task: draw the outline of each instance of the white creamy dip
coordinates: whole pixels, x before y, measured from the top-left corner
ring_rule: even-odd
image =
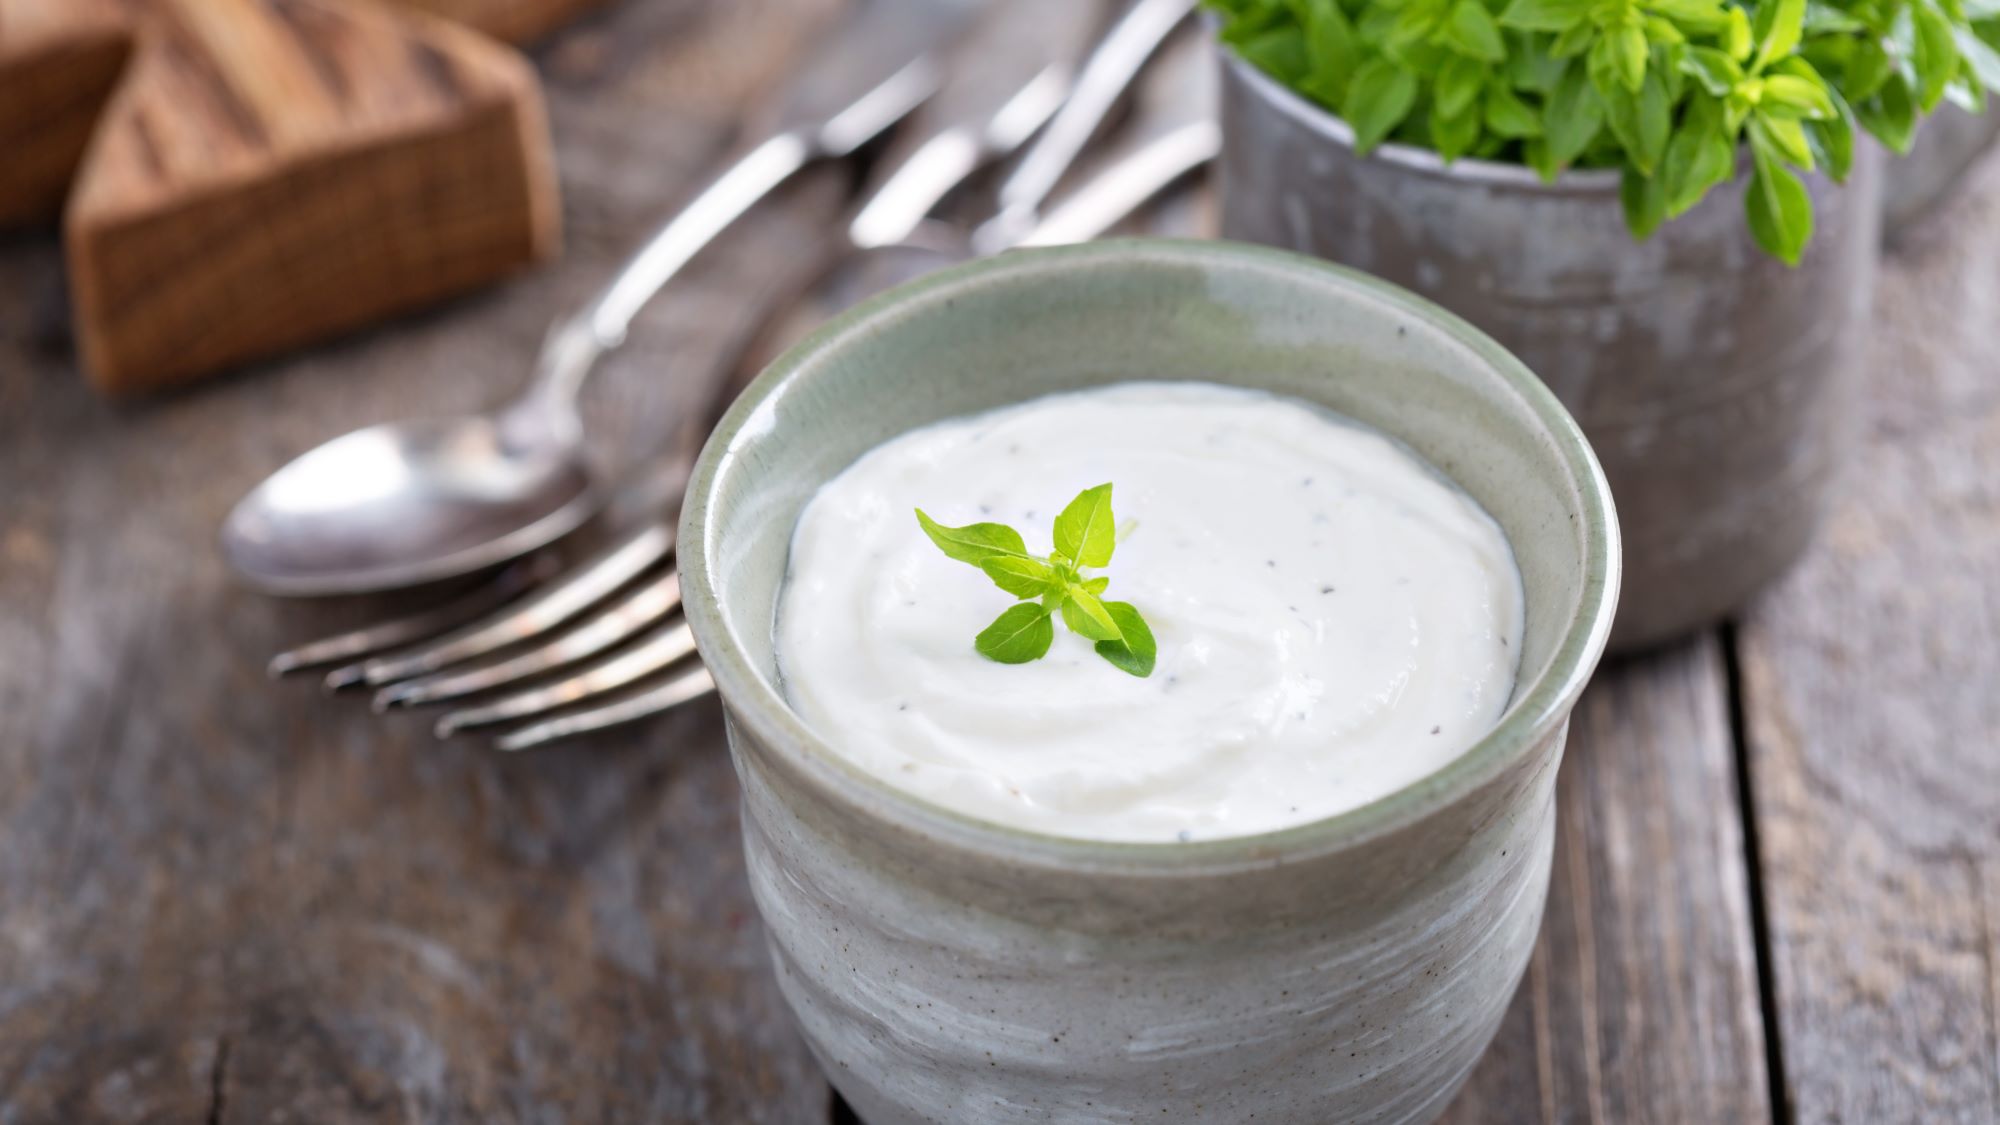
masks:
[[[1103,840],[1164,841],[1250,834],[1305,823],[1360,806],[1431,773],[1479,740],[1505,709],[1513,688],[1523,620],[1522,586],[1506,537],[1477,504],[1406,450],[1375,432],[1294,400],[1217,385],[1137,382],[1041,399],[912,431],[875,448],[822,488],[805,508],[795,531],[775,637],[784,687],[796,709],[840,754],[900,788],[975,817],[1045,833]],[[1120,534],[1105,598],[1133,603],[1158,638],[1157,668],[1144,680],[1116,669],[1061,625],[1047,657],[1012,666],[982,658],[972,639],[1014,600],[977,569],[947,557],[925,537],[912,511],[919,506],[946,526],[994,520],[1016,527],[1037,556],[1050,551],[1053,517],[1078,491],[1109,480]]]

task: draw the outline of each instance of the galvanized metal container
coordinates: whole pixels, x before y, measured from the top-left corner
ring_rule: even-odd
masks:
[[[1846,436],[1843,421],[1872,293],[1879,224],[1879,155],[1872,143],[1859,145],[1847,185],[1809,178],[1818,224],[1802,265],[1792,269],[1758,251],[1744,223],[1742,181],[1724,187],[1640,244],[1623,223],[1615,172],[1572,172],[1547,185],[1525,167],[1467,160],[1448,166],[1429,151],[1391,144],[1357,157],[1346,123],[1224,51],[1222,201],[1224,236],[1307,251],[1404,285],[1464,316],[1522,358],[1579,419],[1603,463],[1625,532],[1627,577],[1612,645],[1625,651],[1658,643],[1724,617],[1784,571],[1808,543]]]
[[[1909,154],[1887,161],[1882,188],[1885,234],[1891,241],[1907,226],[1945,201],[1972,168],[2000,137],[2000,106],[1976,115],[1949,103],[1922,121]]]

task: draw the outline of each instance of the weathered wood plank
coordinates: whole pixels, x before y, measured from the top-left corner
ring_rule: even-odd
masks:
[[[1866,421],[1816,550],[1744,623],[1740,635],[1752,787],[1758,819],[1788,1098],[1801,1122],[2000,1122],[2000,656],[2000,383],[1995,377],[1994,310],[2000,307],[2000,160],[1989,159],[1968,191],[1906,236],[1899,255],[1884,262],[1863,400]]]
[[[298,359],[122,412],[102,405],[81,386],[51,318],[61,307],[57,248],[45,239],[0,246],[0,1121],[816,1121],[826,1116],[826,1086],[783,1014],[741,870],[735,784],[712,703],[548,754],[501,759],[474,742],[432,743],[421,716],[379,720],[353,699],[320,699],[306,684],[265,682],[260,664],[274,648],[369,616],[368,606],[281,603],[232,588],[211,545],[230,502],[268,469],[327,436],[384,417],[477,410],[513,391],[548,320],[602,280],[612,261],[715,166],[747,98],[812,40],[825,0],[628,4],[586,30],[602,39],[553,44],[551,104],[578,237],[567,260],[519,282]],[[587,411],[613,465],[628,465],[695,411],[705,382],[747,333],[759,296],[830,223],[845,193],[835,174],[760,212],[648,314],[588,396]],[[756,58],[736,50],[748,24],[759,30]],[[702,73],[720,77],[694,98],[682,95]]]
[[[1689,1122],[1746,1123],[1771,1120],[1744,848],[1724,663],[1717,639],[1707,635],[1683,648],[1602,668],[1574,715],[1558,790],[1558,826],[1549,903],[1534,958],[1495,1044],[1446,1118],[1447,1123],[1529,1122],[1634,1125]]]

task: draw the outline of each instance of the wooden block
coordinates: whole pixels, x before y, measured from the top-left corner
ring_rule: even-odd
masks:
[[[132,41],[122,5],[115,0],[0,0],[0,228],[53,219],[60,213],[70,180],[89,140],[95,122],[127,61]]]
[[[98,387],[113,394],[154,389],[307,343],[468,289],[552,253],[558,244],[559,204],[544,109],[533,71],[520,56],[482,36],[429,17],[355,0],[149,0],[140,9],[138,50],[79,171],[65,223],[77,339],[87,369]]]
[[[393,0],[399,4],[446,18],[504,40],[519,44],[535,41],[564,23],[590,9],[602,6],[607,0]]]

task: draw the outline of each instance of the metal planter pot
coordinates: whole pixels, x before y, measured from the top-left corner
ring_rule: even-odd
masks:
[[[1908,225],[1946,200],[1982,155],[2000,138],[2000,106],[1991,107],[1983,114],[1974,114],[1948,103],[1922,122],[1909,154],[1890,160],[1883,175],[1882,197],[1886,235],[1893,240]]]
[[[1870,307],[1879,226],[1878,151],[1863,143],[1845,187],[1810,177],[1818,228],[1801,266],[1793,270],[1758,251],[1743,221],[1743,182],[1726,186],[1641,244],[1624,227],[1615,173],[1574,172],[1546,185],[1523,167],[1465,160],[1447,167],[1431,152],[1390,144],[1359,158],[1346,124],[1225,51],[1221,185],[1224,236],[1310,252],[1404,285],[1469,319],[1523,359],[1579,419],[1606,469],[1625,532],[1627,575],[1612,647],[1644,648],[1719,620],[1785,571],[1811,539],[1843,441],[1857,339]]]

